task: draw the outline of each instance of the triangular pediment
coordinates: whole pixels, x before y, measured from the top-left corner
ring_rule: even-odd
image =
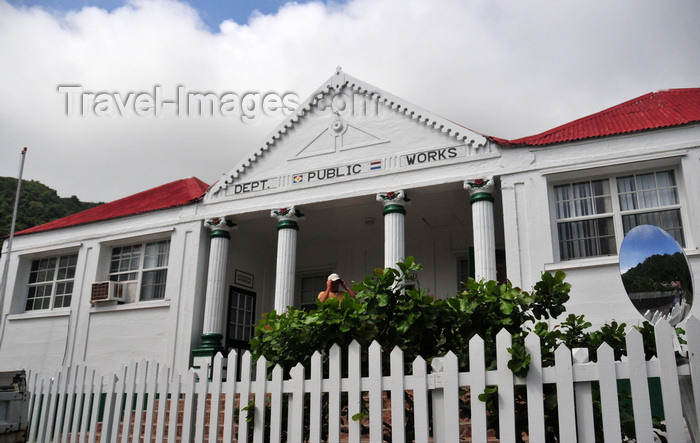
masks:
[[[349,179],[349,175],[379,173],[393,167],[409,166],[418,161],[447,162],[464,157],[482,154],[490,149],[486,137],[440,117],[347,74],[340,69],[306,100],[240,165],[230,171],[208,191],[207,200],[240,194],[272,190],[290,186],[310,186],[320,176],[330,175],[335,178]]]

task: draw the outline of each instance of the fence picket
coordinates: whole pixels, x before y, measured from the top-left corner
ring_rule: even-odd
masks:
[[[145,393],[146,393],[146,381],[148,374],[150,363],[142,359],[138,365],[135,377],[133,400],[134,414],[134,422],[132,435],[138,438],[142,435],[143,409]]]
[[[619,441],[621,434],[621,428],[618,397],[618,392],[616,372],[616,368],[613,349],[606,342],[597,349],[598,362],[597,366],[600,390],[603,428],[604,442],[610,442]]]
[[[136,390],[137,376],[139,372],[139,366],[141,366],[137,361],[133,361],[128,372],[125,384],[125,389],[126,395],[122,418],[122,443],[129,443],[129,437],[131,434],[131,415],[132,407],[134,404],[136,395]]]
[[[541,343],[539,338],[536,334],[532,333],[525,338],[525,347],[531,358],[526,380],[527,386],[527,402],[528,424],[528,431],[529,441],[536,442],[541,442],[545,441],[544,404],[543,378],[541,351]]]
[[[700,435],[699,431],[700,425],[700,321],[695,317],[690,317],[686,322],[687,351],[690,370],[690,381],[687,380],[683,383],[692,385],[692,390],[688,389],[682,391],[682,396],[685,397],[684,404],[688,404],[689,413],[686,417],[689,423],[689,429],[693,433],[692,437],[695,442],[700,441]]]
[[[359,343],[353,340],[348,348],[348,416],[348,425],[349,443],[360,443],[360,421],[353,418],[355,415],[360,413],[361,403],[361,351]]]
[[[390,387],[391,399],[391,430],[392,440],[395,439],[400,442],[405,440],[405,398],[404,353],[397,345],[392,351],[390,355],[390,359],[391,383]]]
[[[370,443],[382,443],[383,439],[383,428],[382,411],[383,407],[382,396],[383,392],[382,383],[382,352],[381,347],[378,342],[374,341],[369,348],[369,390],[368,394],[369,402],[369,416],[370,438]]]
[[[593,410],[593,396],[592,387],[590,382],[580,382],[575,385],[574,389],[576,408],[576,417],[577,421],[576,425],[578,440],[584,442],[595,441],[595,430]],[[578,348],[573,351],[572,356],[574,364],[582,366],[590,363],[588,348]]]
[[[486,387],[485,351],[483,338],[476,335],[469,340],[469,364],[471,380],[470,389],[471,423],[472,441],[486,442],[487,438],[487,427],[486,404],[478,399],[478,396],[485,391]]]
[[[251,355],[249,351],[245,351],[242,357],[241,364],[241,382],[240,380],[239,413],[238,440],[240,442],[248,442],[248,410],[246,409],[249,405],[251,388]]]
[[[564,443],[577,442],[576,431],[576,421],[572,366],[570,350],[565,345],[560,345],[555,352],[556,380],[557,403],[559,422],[559,441]]]
[[[256,363],[256,377],[253,390],[255,402],[254,428],[253,441],[256,443],[263,443],[265,438],[265,431],[266,423],[265,419],[267,374],[267,362],[264,357],[260,357]]]
[[[82,401],[82,413],[80,421],[80,427],[75,433],[76,442],[80,443],[86,441],[86,437],[89,427],[89,420],[92,404],[95,375],[95,369],[88,370],[86,367],[86,377],[84,381],[84,398]]]
[[[497,335],[496,339],[497,347],[497,367],[498,389],[499,429],[499,438],[509,441],[515,441],[515,401],[514,378],[513,372],[508,367],[508,363],[512,357],[508,350],[512,345],[512,337],[510,333],[503,328]]]
[[[651,418],[651,413],[646,362],[644,356],[643,340],[640,332],[635,329],[631,329],[627,334],[626,339],[627,350],[634,417],[636,436],[639,443],[653,443],[653,428]]]
[[[82,397],[84,390],[85,378],[87,369],[85,363],[76,364],[76,374],[75,383],[68,396],[69,400],[70,408],[67,408],[67,415],[70,419],[69,421],[70,425],[64,424],[65,429],[64,432],[65,438],[61,441],[74,443],[77,437],[79,426],[80,417],[82,416]]]
[[[57,411],[54,416],[54,411],[50,411],[49,424],[46,431],[48,433],[47,438],[52,440],[54,437],[61,436],[62,429],[65,427],[65,411],[66,399],[69,385],[71,384],[71,380],[75,374],[75,367],[70,366],[65,369],[65,376],[60,378],[60,382],[57,393],[55,397]],[[67,441],[64,438],[63,441]]]
[[[143,390],[146,392],[146,418],[144,426],[144,443],[150,443],[154,434],[154,417],[157,413],[156,405],[157,387],[160,364],[154,360],[148,363],[148,375],[146,379],[146,389]]]
[[[328,439],[329,443],[340,443],[341,411],[341,348],[336,343],[330,348],[329,355],[329,374],[328,378],[329,384],[328,392],[329,400],[329,406],[328,427],[329,431]]]
[[[100,376],[96,384],[93,389],[92,396],[92,400],[91,413],[90,420],[88,425],[89,431],[89,438],[87,439],[88,443],[95,443],[97,436],[97,430],[100,408],[100,402],[102,394],[102,389],[104,385],[105,376]],[[93,377],[96,371],[93,368]]]
[[[42,424],[39,430],[38,437],[38,441],[44,441],[45,437],[48,440],[52,439],[54,435],[58,435],[54,431],[54,426],[56,422],[57,409],[61,400],[60,393],[62,389],[61,387],[70,374],[70,369],[64,367],[65,371],[56,372],[55,377],[50,381],[54,382],[49,384],[50,388],[45,396],[46,404],[41,408],[43,409],[41,417],[45,417],[41,422]]]
[[[167,432],[168,443],[175,443],[177,436],[177,429],[179,410],[180,399],[183,392],[182,376],[179,374],[169,377],[169,371],[166,375],[163,390],[160,392],[165,392],[165,398],[170,397],[169,411],[168,434]],[[183,416],[182,431],[184,436],[184,397],[183,395]],[[164,441],[162,439],[155,440],[158,442]],[[165,414],[162,421],[165,422]],[[171,379],[173,380],[169,383],[167,382]]]
[[[110,432],[111,432],[109,441],[114,442],[118,441],[119,425],[121,421],[122,407],[124,400],[126,382],[127,372],[130,368],[124,363],[120,368],[117,377],[117,382],[115,390],[115,397],[112,414],[113,419],[111,423],[111,427]]]
[[[205,427],[205,422],[207,406],[207,402],[209,383],[205,382],[207,379],[207,375],[210,374],[211,366],[211,361],[207,360],[200,369],[198,374],[200,378],[198,381],[195,391],[196,399],[196,405],[194,429],[194,443],[204,443]]]
[[[217,442],[219,431],[219,422],[220,400],[222,388],[223,360],[223,356],[221,353],[217,353],[214,359],[213,363],[211,384],[211,396],[209,420],[209,429],[208,442]]]
[[[104,378],[107,382],[106,384],[105,405],[103,415],[104,421],[101,430],[101,441],[116,441],[114,440],[109,440],[112,432],[112,424],[115,420],[112,420],[115,401],[115,388],[118,382],[117,375],[113,373]]]
[[[197,380],[198,374],[191,368],[181,380],[180,388],[183,398],[183,412],[182,435],[182,441],[191,441],[193,436],[193,425],[192,420],[194,417],[194,408],[196,397],[195,385],[197,381],[205,384],[206,378]]]
[[[666,427],[668,437],[670,442],[682,442],[685,438],[685,433],[679,386],[678,373],[676,367],[675,355],[673,341],[675,334],[674,328],[665,320],[661,320],[655,326],[655,336],[658,360],[660,367],[660,379],[662,391],[662,397]]]
[[[29,386],[33,395],[31,396],[30,405],[31,420],[29,422],[29,441],[42,441],[37,438],[37,434],[39,434],[39,427],[45,425],[45,421],[39,419],[42,415],[41,410],[42,400],[46,395],[44,393],[51,390],[49,389],[45,391],[45,384],[52,385],[53,377],[47,380],[43,378],[39,379],[35,374],[33,383]]]
[[[271,400],[270,436],[270,441],[282,441],[282,415],[283,393],[283,370],[281,366],[277,365],[273,368],[272,374],[272,378],[270,386]]]
[[[429,433],[428,389],[427,364],[423,357],[418,356],[414,361],[412,365],[412,372],[411,381],[409,388],[413,389],[414,399],[415,441],[428,442]]]
[[[316,351],[311,358],[311,377],[308,386],[308,391],[310,395],[309,437],[309,440],[313,442],[321,442],[322,418],[322,386],[323,370],[321,356],[320,352]]]
[[[304,393],[304,367],[299,363],[290,371],[291,379],[291,390],[289,403],[290,413],[290,420],[288,424],[288,440],[291,443],[302,443],[303,437],[303,425]]]
[[[445,435],[447,442],[459,442],[459,367],[456,355],[450,351],[445,356],[442,360],[443,362],[443,372],[444,376],[443,383],[443,391],[445,395],[445,409],[444,413]]]
[[[225,442],[229,442],[233,441],[234,431],[234,414],[236,391],[237,382],[238,354],[234,348],[229,353],[227,359],[227,365],[226,382],[223,389],[225,397],[225,409],[226,413],[224,418],[223,441]]]
[[[28,370],[29,441],[95,442],[138,441],[210,441],[281,441],[286,435],[288,442],[317,441],[340,442],[345,427],[342,397],[347,394],[347,440],[380,442],[390,420],[392,441],[405,441],[411,428],[406,428],[406,395],[412,394],[414,441],[430,441],[429,398],[433,398],[433,442],[450,442],[471,437],[472,442],[489,440],[485,403],[477,399],[487,386],[498,386],[499,440],[505,443],[513,443],[519,436],[515,434],[516,385],[527,384],[528,436],[530,441],[546,441],[543,396],[546,384],[556,386],[560,442],[595,441],[591,383],[599,383],[604,442],[619,441],[622,434],[617,390],[618,379],[630,379],[637,442],[652,442],[654,438],[647,378],[660,376],[668,441],[685,441],[684,414],[692,440],[697,441],[698,412],[694,407],[700,394],[700,322],[693,316],[686,325],[688,362],[677,365],[673,347],[674,329],[664,320],[656,325],[656,344],[658,356],[646,362],[641,333],[633,328],[626,336],[627,360],[615,361],[612,348],[605,343],[597,350],[598,362],[590,364],[580,350],[573,354],[563,345],[556,350],[554,367],[542,368],[539,338],[532,334],[524,341],[531,358],[527,378],[518,378],[507,367],[512,336],[503,330],[497,336],[497,370],[485,370],[484,341],[475,336],[469,342],[469,372],[460,373],[457,358],[451,351],[445,357],[433,359],[433,371],[429,374],[424,358],[415,358],[410,375],[404,372],[404,353],[397,347],[389,355],[389,375],[382,372],[382,349],[377,342],[368,347],[368,374],[362,378],[362,350],[356,341],[347,348],[347,377],[342,377],[342,349],[335,344],[330,350],[326,369],[321,353],[313,355],[310,379],[305,379],[306,369],[299,363],[286,380],[282,368],[276,365],[269,380],[266,359],[256,361],[254,379],[250,352],[244,354],[240,363],[241,381],[237,382],[238,354],[217,355],[211,368],[171,375],[168,368],[153,361],[132,362],[121,366],[116,374],[99,375],[83,363],[67,366],[48,377]],[[468,388],[471,404],[471,436],[460,436],[460,401],[462,388]],[[363,399],[369,401],[369,428],[364,427],[367,421],[352,420],[359,413]],[[236,407],[245,408],[253,398],[255,408],[235,414]],[[287,398],[287,429],[282,419]],[[251,412],[255,414],[251,429],[246,420]],[[224,410],[223,429],[219,426],[222,403]],[[324,394],[328,397],[328,411],[324,410]],[[390,398],[390,411],[382,409]]]

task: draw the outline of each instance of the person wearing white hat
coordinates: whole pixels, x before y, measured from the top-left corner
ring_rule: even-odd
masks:
[[[354,299],[357,295],[337,273],[333,273],[329,275],[326,283],[326,287],[325,291],[321,291],[318,296],[318,299],[323,302],[330,298],[337,299],[339,303],[341,303],[346,293],[346,292],[339,292],[341,286],[346,290],[348,295]]]

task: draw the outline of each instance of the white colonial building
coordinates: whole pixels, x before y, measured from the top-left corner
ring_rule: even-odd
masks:
[[[511,141],[488,137],[444,119],[338,70],[266,139],[211,187],[194,178],[168,184],[19,233],[14,237],[0,322],[0,370],[23,368],[48,369],[80,361],[108,369],[131,359],[156,358],[180,371],[189,367],[194,356],[207,356],[220,349],[241,346],[250,338],[251,326],[264,312],[314,304],[328,274],[336,272],[349,282],[361,280],[376,267],[391,266],[408,255],[425,267],[416,280],[421,289],[440,298],[454,295],[466,277],[508,280],[530,289],[544,271],[564,270],[572,287],[569,309],[597,324],[610,320],[637,322],[643,319],[628,299],[621,280],[618,253],[626,231],[639,224],[657,224],[680,242],[695,276],[700,274],[700,89],[672,90],[653,93],[537,135]],[[7,260],[7,241],[1,259]]]

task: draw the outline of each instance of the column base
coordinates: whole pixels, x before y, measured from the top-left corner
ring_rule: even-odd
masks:
[[[193,357],[213,357],[219,352],[224,352],[224,348],[222,344],[223,336],[222,334],[214,333],[204,333],[201,337],[201,345],[197,348],[192,351]]]

